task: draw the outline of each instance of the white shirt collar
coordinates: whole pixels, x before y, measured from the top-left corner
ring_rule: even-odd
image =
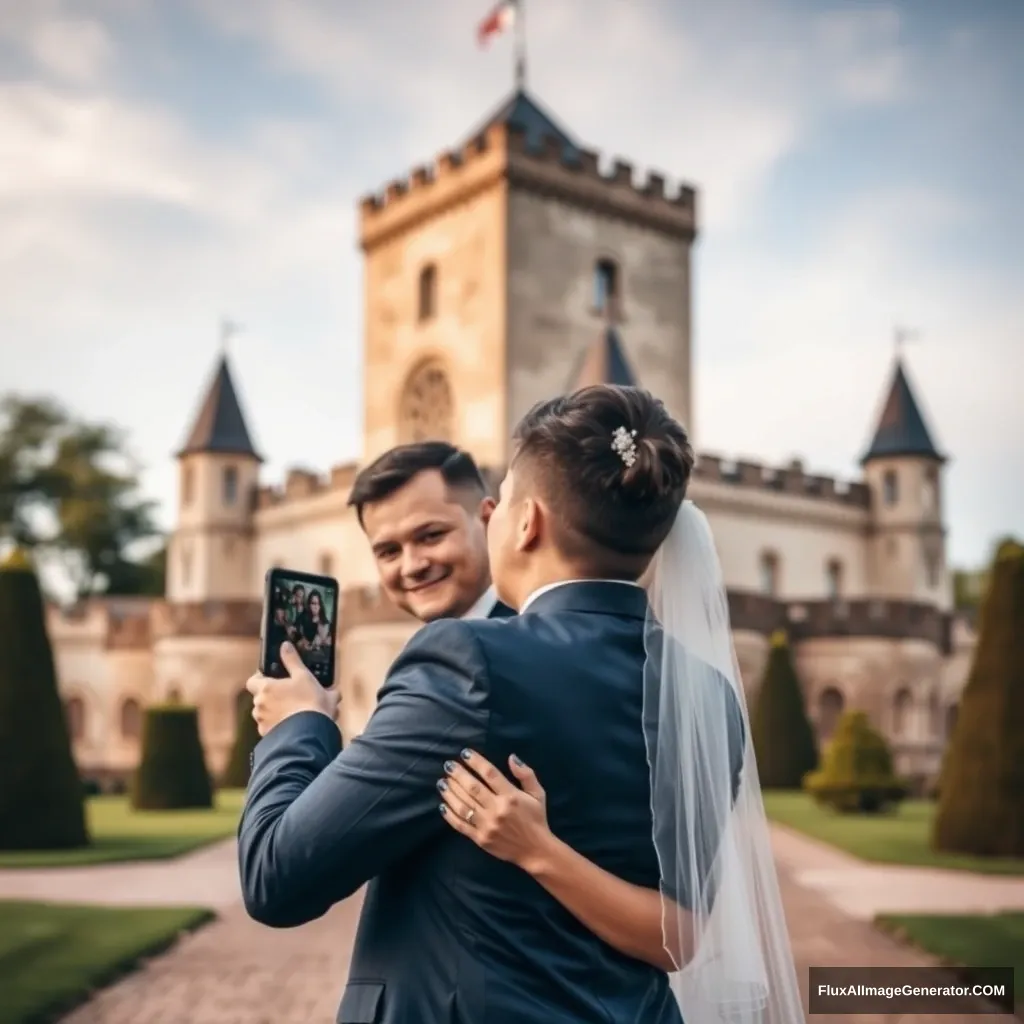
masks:
[[[577,579],[575,580],[563,580],[542,586],[529,595],[519,610],[519,614],[525,613],[530,605],[543,594],[563,586],[580,583],[596,583],[625,585],[639,588],[640,584],[632,581],[600,579]]]
[[[497,602],[497,598],[495,588],[491,584],[474,604],[461,618],[468,619],[488,618],[491,614]]]

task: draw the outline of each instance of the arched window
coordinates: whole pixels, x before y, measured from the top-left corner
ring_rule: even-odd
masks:
[[[183,546],[180,554],[181,580],[183,586],[188,587],[191,581],[192,551],[190,545]]]
[[[134,740],[138,739],[141,733],[141,707],[138,701],[133,698],[128,698],[121,704],[120,715],[120,732],[123,739]]]
[[[237,467],[231,466],[223,468],[222,475],[222,492],[224,505],[228,506],[232,506],[236,503],[238,494],[238,472]]]
[[[620,299],[620,277],[617,264],[612,260],[606,258],[596,261],[594,273],[594,308],[596,313],[613,319],[618,314]]]
[[[435,264],[428,264],[421,269],[418,284],[418,319],[422,322],[430,320],[437,314],[437,270]]]
[[[903,688],[897,692],[893,704],[893,735],[899,737],[905,735],[908,730],[913,703],[912,695],[909,689]]]
[[[169,690],[167,696],[167,704],[182,704],[182,697],[180,689],[173,685]]]
[[[86,709],[84,701],[79,697],[70,697],[64,703],[64,710],[68,731],[72,741],[78,741],[84,737],[86,724]]]
[[[774,552],[765,552],[761,554],[760,565],[760,584],[762,593],[771,597],[777,596],[778,590],[779,562],[778,557]]]
[[[929,728],[933,736],[941,736],[943,724],[942,722],[941,705],[939,693],[936,689],[931,694],[929,698]]]
[[[409,443],[430,440],[443,440],[448,441],[452,440],[454,409],[453,394],[447,373],[439,363],[433,360],[427,360],[416,367],[408,377],[402,391],[399,406],[399,421],[400,443]]]
[[[827,563],[826,570],[826,581],[828,597],[832,600],[838,600],[842,595],[843,570],[842,563],[837,559],[832,559]]]
[[[845,702],[842,694],[836,687],[828,687],[820,693],[818,700],[818,729],[821,739],[830,739],[844,710]]]
[[[192,466],[186,466],[182,468],[181,487],[181,502],[183,506],[190,506],[194,497],[194,471]]]
[[[883,496],[885,504],[889,506],[895,505],[899,498],[898,476],[895,470],[889,470],[884,474],[883,481]]]

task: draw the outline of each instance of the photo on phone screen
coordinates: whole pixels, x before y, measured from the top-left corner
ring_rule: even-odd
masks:
[[[280,645],[287,640],[295,646],[304,663],[322,686],[332,686],[334,674],[334,654],[337,632],[338,583],[333,578],[274,568],[268,575],[265,597],[261,670],[266,675],[279,677],[286,674],[280,659]]]

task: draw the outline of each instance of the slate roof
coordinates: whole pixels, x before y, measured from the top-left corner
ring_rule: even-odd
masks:
[[[184,447],[178,453],[179,457],[189,454],[211,453],[244,455],[262,461],[254,447],[244,417],[232,377],[227,357],[222,356]]]
[[[946,459],[936,448],[910,384],[902,359],[897,359],[890,388],[872,441],[861,460],[863,465],[873,459],[900,456],[911,456],[931,459],[942,462]]]
[[[525,133],[527,148],[539,151],[544,148],[544,136],[556,137],[563,144],[563,158],[568,162],[573,163],[579,160],[579,146],[525,90],[518,89],[474,131],[466,142],[470,142],[486,132],[492,125],[502,123],[520,129]]]
[[[609,324],[584,352],[569,383],[569,392],[597,384],[614,384],[624,386],[635,386],[637,381],[624,352],[621,339],[616,329]]]

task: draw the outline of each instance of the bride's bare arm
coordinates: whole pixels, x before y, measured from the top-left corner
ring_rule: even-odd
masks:
[[[545,794],[533,771],[513,757],[509,766],[523,788],[514,787],[491,763],[475,752],[464,751],[461,764],[449,760],[445,766],[445,778],[438,782],[443,802],[439,808],[450,825],[493,855],[521,867],[587,928],[618,951],[671,973],[689,958],[689,950],[680,949],[680,935],[688,931],[679,917],[687,912],[662,896],[657,890],[634,885],[602,869],[557,838],[548,828]]]

